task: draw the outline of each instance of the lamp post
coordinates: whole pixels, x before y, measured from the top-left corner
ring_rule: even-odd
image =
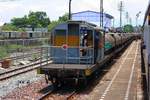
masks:
[[[138,31],[138,20],[139,16],[141,13],[141,11],[139,11],[136,15],[136,31]]]
[[[138,19],[141,12],[140,10],[136,15],[136,26],[138,26]]]
[[[71,20],[71,1],[73,0],[69,0],[69,20]]]

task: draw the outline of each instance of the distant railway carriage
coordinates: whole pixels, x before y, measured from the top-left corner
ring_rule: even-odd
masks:
[[[102,65],[109,61],[113,56],[119,52],[125,47],[132,41],[134,36],[128,38],[128,34],[108,33],[105,34],[105,39],[104,38],[103,30],[102,32],[96,25],[83,21],[68,21],[68,22],[57,25],[52,32],[51,41],[51,45],[52,46],[48,47],[49,51],[49,57],[52,61],[52,63],[46,66],[39,68],[38,71],[40,74],[44,74],[49,77],[45,79],[50,80],[53,84],[57,86],[60,83],[62,83],[67,80],[73,80],[77,82],[83,81],[83,83],[87,84],[87,78],[94,74],[95,72],[99,70]]]
[[[1,34],[1,38],[4,39],[20,39],[24,38],[28,39],[29,37],[29,39],[34,38],[41,38],[46,36],[46,33],[42,32],[25,32],[11,31],[2,31]]]
[[[110,34],[106,33],[105,36],[105,54],[106,54],[112,51],[115,47],[115,38],[113,38]]]
[[[5,39],[12,38],[16,38],[17,36],[17,32],[15,31],[12,32],[6,31],[5,32],[1,32],[2,38],[7,38]]]

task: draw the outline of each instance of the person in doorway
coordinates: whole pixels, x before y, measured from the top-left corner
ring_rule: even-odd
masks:
[[[87,47],[88,45],[87,44],[88,38],[88,34],[84,34],[83,40],[82,41],[82,45],[83,47]],[[84,49],[82,49],[82,56],[85,56],[86,54],[86,50]]]

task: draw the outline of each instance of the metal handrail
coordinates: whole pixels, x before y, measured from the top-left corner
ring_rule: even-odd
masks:
[[[79,53],[79,57],[68,57],[68,55],[65,59],[67,60],[63,62],[62,63],[63,68],[65,68],[65,64],[67,64],[68,60],[79,60],[79,62],[75,64],[83,64],[87,65],[87,68],[92,65],[94,61],[93,62],[94,58],[94,55],[93,57],[94,53],[94,48],[91,46],[86,47],[80,46],[69,46],[69,48],[78,48],[80,52],[81,49],[85,49],[87,52],[86,56],[81,56]],[[43,54],[41,55],[43,59],[44,58],[46,57],[48,59],[53,59],[51,60],[55,59],[58,60],[63,58],[61,57],[52,57],[52,55],[50,53],[52,53],[51,50],[53,48],[57,48],[58,47],[59,48],[63,46],[45,46],[43,47],[42,48],[42,49],[46,49],[47,51],[48,52],[45,52],[49,54],[46,54],[44,52],[44,56]],[[67,51],[68,50],[64,51],[67,52]]]

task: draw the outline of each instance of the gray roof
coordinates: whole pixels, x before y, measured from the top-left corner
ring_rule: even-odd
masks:
[[[72,15],[83,13],[92,12],[93,13],[100,14],[100,12],[93,11],[87,10],[88,11],[83,11],[75,13],[72,13]],[[111,19],[115,18],[109,14],[105,13],[104,12],[103,14],[107,15],[105,16]],[[101,14],[102,14],[102,13],[101,13]]]

